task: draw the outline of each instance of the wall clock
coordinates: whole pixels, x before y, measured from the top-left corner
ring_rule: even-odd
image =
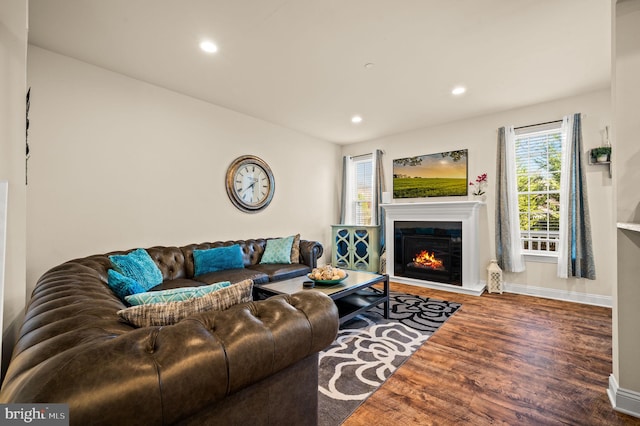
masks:
[[[232,162],[227,171],[226,178],[226,187],[227,193],[232,203],[239,209],[245,212],[252,213],[257,212],[267,207],[272,200],[275,190],[275,181],[270,167],[261,159],[252,155],[246,155],[237,158]]]

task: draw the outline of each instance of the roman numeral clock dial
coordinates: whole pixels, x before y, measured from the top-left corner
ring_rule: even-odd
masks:
[[[245,212],[252,213],[257,212],[265,208],[272,200],[275,190],[275,183],[272,171],[265,161],[255,156],[250,155],[246,155],[237,158],[232,162],[227,171],[226,178],[226,187],[227,193],[232,203],[239,209]]]

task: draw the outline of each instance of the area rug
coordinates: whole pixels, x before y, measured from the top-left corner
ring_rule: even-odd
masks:
[[[342,325],[335,342],[320,354],[319,369],[319,426],[334,426],[342,424],[346,418],[392,375],[461,305],[457,303],[436,300],[403,293],[390,292],[390,319],[383,319],[381,307],[375,308]]]

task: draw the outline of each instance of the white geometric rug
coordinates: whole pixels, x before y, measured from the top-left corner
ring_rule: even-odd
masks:
[[[435,300],[407,294],[392,292],[390,296],[390,318],[386,321],[382,316],[382,309],[376,308],[342,325],[335,342],[320,354],[319,369],[319,425],[324,426],[332,426],[339,425],[395,372],[461,305],[457,303]]]

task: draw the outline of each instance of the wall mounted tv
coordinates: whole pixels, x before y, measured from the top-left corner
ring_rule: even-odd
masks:
[[[468,169],[467,164],[468,149],[397,159],[393,160],[393,198],[413,198],[455,196],[466,196],[468,192]]]

